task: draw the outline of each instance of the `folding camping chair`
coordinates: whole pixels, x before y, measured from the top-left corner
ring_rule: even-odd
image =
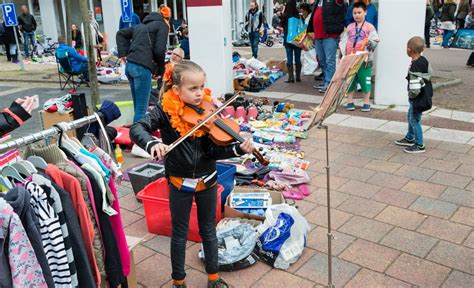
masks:
[[[83,73],[73,71],[68,51],[63,55],[59,55],[56,52],[56,59],[58,71],[60,90],[64,90],[67,85],[74,90],[80,87],[83,82],[80,77]]]

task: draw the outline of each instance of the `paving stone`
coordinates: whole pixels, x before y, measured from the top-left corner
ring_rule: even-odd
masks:
[[[388,122],[387,120],[382,120],[371,118],[362,117],[356,116],[352,116],[348,118],[339,123],[337,125],[351,127],[355,128],[364,129],[374,130]]]
[[[311,258],[316,254],[316,251],[310,248],[306,247],[303,251],[302,255],[299,258],[295,263],[291,264],[287,271],[293,274]]]
[[[140,238],[144,238],[144,241],[148,240],[154,237],[155,235],[156,234],[149,233],[147,228],[146,219],[144,218],[124,228],[125,234],[129,236],[132,236]]]
[[[387,160],[392,157],[395,153],[394,152],[382,149],[374,148],[368,148],[360,154],[362,156],[373,159],[383,160]]]
[[[201,249],[201,243],[196,243],[192,245],[191,245],[186,248],[186,252],[185,261],[186,266],[191,267],[191,268],[199,271],[205,273],[205,264],[199,259],[198,254]]]
[[[318,149],[316,150],[310,152],[312,153],[306,154],[305,153],[305,158],[308,158],[309,160],[313,159],[312,160],[322,161],[326,162],[327,158],[327,153],[325,149]],[[341,153],[330,151],[329,158],[331,162],[333,161],[342,155]]]
[[[387,188],[395,189],[399,189],[403,187],[410,179],[405,177],[397,176],[390,174],[382,172],[378,173],[367,181],[367,183],[378,185],[380,185]]]
[[[350,117],[350,115],[334,113],[334,114],[331,115],[324,120],[324,124],[328,125],[330,124],[334,124],[334,125],[338,124],[346,119]]]
[[[321,206],[317,206],[314,210],[307,214],[305,218],[310,222],[314,224],[322,226],[327,227],[327,207]],[[331,209],[331,219],[332,229],[336,229],[342,225],[349,220],[352,216],[352,214],[333,209]]]
[[[407,288],[413,286],[396,279],[387,276],[381,273],[379,273],[365,269],[361,269],[354,278],[345,285],[345,288],[349,288],[372,287],[381,287],[402,288],[406,287]]]
[[[472,227],[474,227],[474,209],[465,207],[460,207],[456,213],[455,213],[451,219],[452,221],[468,225]]]
[[[410,283],[419,287],[439,287],[450,272],[449,268],[427,261],[411,255],[403,254],[387,269],[386,274]]]
[[[308,236],[307,245],[308,247],[316,250],[321,252],[328,253],[328,245],[327,228],[323,227],[317,227],[316,229],[312,230]],[[335,256],[339,255],[342,251],[348,247],[355,239],[355,238],[349,235],[344,234],[334,230],[332,232],[334,239],[331,241],[332,245],[332,254]]]
[[[400,190],[407,192],[419,195],[426,196],[434,198],[438,198],[443,192],[446,188],[446,186],[427,182],[418,180],[411,180]]]
[[[387,161],[383,160],[379,160],[373,159],[375,160],[372,160],[367,164],[363,167],[365,168],[373,170],[379,172],[393,173],[399,169],[403,165],[401,164]]]
[[[435,170],[428,169],[409,165],[405,165],[395,172],[396,176],[397,175],[409,178],[425,181],[429,179],[435,172]]]
[[[428,260],[433,261],[446,266],[451,267],[470,274],[474,274],[474,249],[468,248],[445,241],[441,241],[430,253],[426,258]]]
[[[157,236],[143,243],[144,246],[164,255],[169,257],[170,255],[170,248],[171,238],[167,236],[157,235]],[[187,240],[186,247],[188,248],[194,244],[194,242],[188,241]]]
[[[250,287],[257,281],[272,270],[270,266],[259,261],[257,263],[248,269],[239,270],[239,273],[233,272],[219,272],[219,275],[230,285],[234,287]]]
[[[344,154],[343,154],[334,160],[334,162],[342,164],[348,166],[359,167],[363,167],[372,160],[369,158],[356,155]]]
[[[310,281],[300,277],[294,275],[285,271],[280,270],[274,269],[268,273],[251,287],[266,287],[270,288],[279,287],[300,287],[302,288],[311,287],[315,284]]]
[[[398,250],[421,257],[425,257],[438,240],[428,236],[418,233],[397,227],[390,232],[380,243]]]
[[[142,245],[137,245],[133,250],[133,252],[135,264],[138,264],[150,257],[154,256],[156,253],[156,252]]]
[[[474,233],[473,231],[465,241],[463,245],[467,247],[472,248],[474,249]]]
[[[352,196],[339,206],[338,205],[338,209],[347,212],[354,214],[371,218],[375,217],[378,214],[387,206],[381,203],[362,198],[353,196]]]
[[[317,176],[310,179],[310,184],[314,186],[322,188],[326,188],[327,186],[327,178],[326,174],[322,174]],[[331,176],[330,174],[330,183],[331,189],[337,189],[343,185],[345,183],[349,181],[349,179],[341,177],[335,176]]]
[[[350,181],[346,183],[338,189],[339,191],[347,193],[352,195],[370,199],[375,194],[382,189],[382,187],[365,183],[359,181],[351,180]]]
[[[337,174],[338,176],[348,178],[354,180],[365,182],[366,181],[374,175],[375,175],[375,172],[371,170],[358,167],[354,167],[348,166],[346,168],[341,171]]]
[[[383,210],[375,219],[379,221],[383,222],[411,230],[415,229],[425,220],[425,216],[419,214],[419,213],[404,209],[392,206],[389,206]]]
[[[143,217],[143,216],[133,212],[129,211],[125,209],[121,209],[121,215],[123,227],[127,228],[126,227],[144,218]]]
[[[134,211],[144,206],[136,200],[134,192],[125,196],[120,199],[120,207],[123,208],[124,208],[130,211]]]
[[[428,217],[417,230],[419,232],[437,238],[459,244],[463,244],[462,243],[471,230],[471,227],[451,222],[451,221],[441,219],[434,217]]]
[[[373,200],[400,207],[405,208],[409,207],[417,198],[418,196],[413,194],[400,191],[388,188],[384,188],[372,197]]]
[[[430,168],[436,170],[447,172],[453,172],[459,167],[459,163],[450,161],[442,160],[438,159],[428,158],[426,161],[421,164],[421,167],[428,168]]]
[[[385,236],[394,226],[377,221],[365,218],[359,216],[355,216],[338,230],[338,231],[358,237],[370,241],[377,242]]]
[[[409,165],[418,166],[425,161],[426,161],[427,157],[409,154],[406,153],[402,151],[402,147],[399,153],[390,158],[389,161],[397,163]]]
[[[126,196],[131,194],[135,194],[133,192],[133,189],[130,187],[123,186],[119,186],[117,189],[117,195],[119,199],[121,199]]]
[[[323,97],[322,96],[310,95],[310,97],[309,98],[307,94],[296,94],[286,98],[293,101],[309,103],[317,104],[321,103]]]
[[[433,127],[427,131],[423,136],[424,138],[442,141],[447,139],[451,142],[463,144],[466,144],[473,136],[474,138],[474,132],[449,129],[439,128]]]
[[[451,152],[464,153],[468,152],[472,147],[471,145],[455,143],[451,142],[441,142],[440,145],[437,146],[437,149],[449,151]]]
[[[474,180],[465,188],[468,190],[474,192]]]
[[[453,173],[469,177],[474,178],[474,167],[473,165],[461,164],[457,170]]]
[[[449,153],[449,151],[438,149],[432,147],[426,143],[424,144],[427,145],[427,148],[424,154],[422,155],[425,157],[438,159],[442,159],[448,155]]]
[[[333,150],[340,153],[342,153],[354,155],[358,155],[369,148],[355,144],[352,144],[342,143],[342,144],[338,146]]]
[[[451,152],[442,159],[446,160],[469,165],[474,165],[474,155],[469,155],[462,153]]]
[[[314,256],[296,272],[296,275],[300,276],[320,284],[327,284],[328,280],[327,277],[328,273],[327,268],[327,264],[328,258],[327,254],[319,253],[319,252]],[[357,273],[360,268],[359,266],[343,260],[333,257],[332,263],[333,265],[333,275],[337,275],[337,277],[333,277],[333,284],[337,287],[342,287],[346,283]]]
[[[327,189],[325,188],[319,188],[314,191],[307,197],[306,196],[305,201],[307,201],[315,203],[323,206],[327,206]],[[345,200],[349,198],[349,194],[343,193],[333,190],[332,189],[330,193],[331,207],[335,208],[345,201]]]
[[[163,255],[157,253],[153,256],[136,265],[136,272],[138,281],[142,284],[147,287],[159,287],[165,284],[171,280],[171,259]],[[159,265],[156,264],[159,263]]]
[[[457,287],[460,288],[469,288],[474,287],[474,276],[458,271],[454,270],[450,275],[446,281],[444,283],[442,287],[445,288]]]
[[[316,208],[316,204],[308,201],[302,200],[298,201],[294,201],[296,202],[295,204],[297,209],[299,213],[303,216],[310,212],[311,211],[315,208]]]
[[[474,193],[470,191],[466,190],[449,187],[443,192],[443,193],[440,198],[442,200],[446,201],[460,205],[471,207],[474,207]]]
[[[389,265],[397,258],[400,252],[393,249],[360,239],[358,239],[338,257],[345,260],[346,260],[378,272],[384,272]]]
[[[426,197],[420,196],[410,207],[410,209],[419,212],[423,214],[428,215],[434,216],[447,219],[457,210],[458,206],[454,204],[447,202]]]

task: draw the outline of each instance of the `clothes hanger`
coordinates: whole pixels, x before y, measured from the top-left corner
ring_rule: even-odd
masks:
[[[36,168],[44,170],[48,168],[48,165],[44,159],[38,156],[31,156],[27,158],[27,161],[34,165]]]
[[[78,147],[83,149],[87,150],[85,146],[76,138],[74,137],[72,137],[68,139],[70,140],[70,141],[76,144],[77,144]]]
[[[81,142],[84,146],[85,147],[89,150],[93,149],[97,147],[97,145],[92,136],[85,134],[82,139]],[[94,137],[95,139],[95,136]]]
[[[8,189],[12,189],[14,188],[12,184],[8,179],[9,178],[3,177],[5,176],[0,176],[0,186],[2,186]]]
[[[9,165],[2,169],[1,174],[6,177],[9,177],[21,183],[25,183],[26,181],[27,180],[23,178],[15,168]]]
[[[19,162],[15,163],[12,163],[11,166],[12,167],[16,169],[20,174],[25,176],[27,177],[32,175],[26,167],[24,166]]]
[[[37,174],[38,172],[37,170],[31,162],[24,160],[23,160],[18,163],[20,163],[32,174]]]

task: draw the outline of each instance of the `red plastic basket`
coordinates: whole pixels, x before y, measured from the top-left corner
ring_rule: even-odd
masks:
[[[148,230],[151,233],[162,235],[171,236],[171,215],[169,205],[169,185],[166,178],[161,178],[149,184],[141,191],[136,196],[143,201],[144,209]],[[195,202],[193,201],[190,218],[188,240],[198,242],[202,242],[199,232],[197,214],[197,207]],[[216,222],[217,224],[221,219],[221,194],[224,190],[223,186],[218,185],[217,193]]]

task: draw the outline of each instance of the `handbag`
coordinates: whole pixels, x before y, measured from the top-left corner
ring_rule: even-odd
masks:
[[[300,47],[301,48],[306,51],[309,51],[315,48],[314,41],[313,37],[309,34],[306,31],[305,34],[302,39],[299,43]]]

